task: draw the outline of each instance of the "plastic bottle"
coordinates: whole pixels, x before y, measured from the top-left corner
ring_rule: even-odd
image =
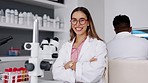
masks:
[[[47,27],[50,27],[50,16],[47,16]]]
[[[60,29],[64,29],[64,20],[62,19],[60,19],[60,23],[59,27]]]
[[[23,24],[23,15],[21,11],[19,14],[19,24]]]
[[[4,23],[5,21],[5,17],[3,9],[1,9],[1,22]]]
[[[45,13],[43,16],[43,27],[47,27],[47,15]]]
[[[0,13],[0,23],[1,21],[2,13],[1,9],[2,10],[1,8]]]
[[[13,24],[14,22],[14,10],[10,10],[10,23]]]
[[[53,28],[56,28],[56,19],[53,19]]]
[[[31,12],[28,12],[27,15],[27,25],[30,26],[31,24]]]
[[[18,24],[18,12],[15,8],[14,13],[14,23],[17,24]]]
[[[60,21],[59,17],[56,17],[56,28],[59,29],[60,27]]]
[[[55,19],[50,19],[50,27],[53,28],[53,20]]]
[[[27,13],[25,12],[23,12],[23,24],[26,25],[27,23]]]
[[[42,27],[42,17],[38,16],[37,18],[39,22],[39,28]]]
[[[34,15],[31,13],[33,12],[29,12],[27,18],[27,23],[29,26],[33,26],[34,19]]]
[[[31,13],[31,26],[33,26],[34,22],[34,14]]]
[[[10,9],[6,9],[5,11],[5,15],[6,23],[10,23],[10,18],[11,12],[10,14]]]

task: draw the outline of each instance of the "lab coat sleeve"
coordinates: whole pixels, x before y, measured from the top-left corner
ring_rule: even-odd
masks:
[[[75,81],[74,71],[70,69],[66,69],[64,68],[64,64],[68,63],[67,62],[65,59],[65,58],[67,55],[66,51],[66,47],[63,45],[61,49],[59,51],[59,55],[54,64],[53,65],[52,71],[53,77],[54,80],[65,81],[69,82],[74,83]]]
[[[77,62],[76,67],[76,80],[82,82],[91,82],[89,83],[95,82],[99,82],[102,78],[104,72],[105,66],[105,57],[107,53],[106,46],[102,41],[100,45],[100,43],[95,46],[96,53],[95,54],[97,55],[93,55],[97,57],[97,61],[92,62],[86,61],[88,62]]]

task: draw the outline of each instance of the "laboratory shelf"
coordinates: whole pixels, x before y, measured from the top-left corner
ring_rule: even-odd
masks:
[[[0,57],[0,62],[4,62],[13,61],[20,61],[29,60],[30,56],[7,56],[3,57]]]
[[[43,7],[48,8],[54,9],[59,8],[64,8],[66,6],[63,4],[59,3],[48,0],[13,0],[15,1],[24,3],[34,5]]]
[[[5,23],[0,23],[0,27],[12,28],[17,29],[27,29],[32,30],[33,28],[33,26],[28,26],[19,24],[15,24]],[[39,30],[42,31],[46,31],[59,32],[65,32],[65,30],[63,29],[52,28],[51,26],[51,28],[47,27],[40,27]]]

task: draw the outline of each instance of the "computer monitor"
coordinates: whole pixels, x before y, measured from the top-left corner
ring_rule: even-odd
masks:
[[[133,28],[132,33],[132,34],[139,37],[148,39],[148,29],[140,29],[134,30]]]

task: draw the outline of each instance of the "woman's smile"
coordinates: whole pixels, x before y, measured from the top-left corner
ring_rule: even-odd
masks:
[[[81,27],[77,27],[74,29],[78,32],[82,31],[83,28]]]

